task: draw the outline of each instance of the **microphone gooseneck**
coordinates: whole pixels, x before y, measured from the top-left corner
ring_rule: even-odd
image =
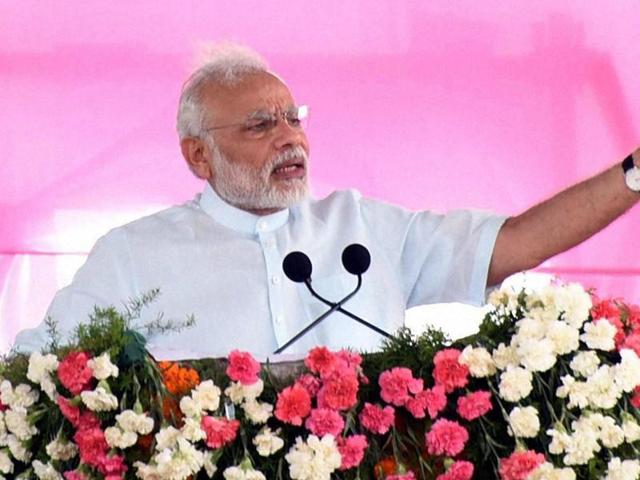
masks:
[[[313,289],[311,283],[312,264],[308,256],[302,252],[296,251],[290,253],[283,259],[283,270],[286,276],[294,282],[305,284],[311,295],[331,308],[308,325],[273,353],[280,353],[317,325],[328,316],[336,311],[340,312],[385,337],[391,338],[390,334],[341,307],[358,292],[362,285],[362,274],[368,270],[371,262],[369,251],[361,244],[351,244],[345,248],[342,254],[342,262],[345,269],[350,273],[357,276],[357,284],[355,289],[337,302],[333,302],[324,298]]]

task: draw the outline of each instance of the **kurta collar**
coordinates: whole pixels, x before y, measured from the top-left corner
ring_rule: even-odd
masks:
[[[228,228],[241,232],[252,234],[256,234],[262,232],[269,232],[279,228],[287,223],[289,216],[289,209],[282,210],[269,215],[259,216],[233,206],[221,199],[211,186],[207,183],[200,197],[199,203],[202,210],[219,223]]]

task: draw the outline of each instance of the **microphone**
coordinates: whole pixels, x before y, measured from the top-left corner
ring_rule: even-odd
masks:
[[[299,251],[290,252],[283,260],[283,270],[286,276],[295,283],[304,283],[312,295],[331,308],[311,323],[273,353],[280,353],[332,313],[337,310],[387,338],[393,338],[389,333],[346,310],[341,306],[358,292],[362,284],[362,274],[368,270],[371,261],[370,252],[361,244],[351,244],[345,248],[342,254],[342,262],[345,269],[350,273],[358,276],[358,282],[355,289],[337,303],[332,302],[319,295],[311,286],[311,280],[312,266],[311,261],[307,255]]]
[[[351,244],[345,248],[342,254],[342,261],[343,265],[348,272],[354,275],[360,275],[367,271],[370,265],[371,259],[369,251],[362,244]]]
[[[291,252],[284,258],[282,266],[285,274],[292,282],[300,283],[310,279],[312,271],[312,265],[308,256],[302,252],[298,251]]]

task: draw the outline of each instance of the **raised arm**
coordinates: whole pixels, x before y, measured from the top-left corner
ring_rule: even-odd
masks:
[[[507,220],[498,234],[488,276],[488,285],[495,285],[511,274],[537,266],[545,260],[578,244],[602,229],[625,212],[640,200],[640,194],[627,187],[621,165],[617,164],[593,177],[569,188],[518,215]],[[633,152],[633,158],[635,165],[640,167],[640,147]]]

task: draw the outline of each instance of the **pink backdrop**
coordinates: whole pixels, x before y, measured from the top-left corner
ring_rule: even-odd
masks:
[[[514,214],[568,184],[593,174],[625,156],[640,141],[640,11],[637,0],[598,2],[543,0],[536,2],[385,1],[223,1],[47,2],[19,0],[0,3],[0,179],[0,349],[6,348],[19,328],[39,322],[55,290],[67,282],[96,238],[111,227],[151,211],[191,198],[201,187],[183,165],[173,127],[179,89],[191,66],[194,50],[201,41],[229,39],[252,45],[264,54],[289,83],[300,102],[312,105],[311,131],[314,193],[322,195],[335,188],[356,187],[366,194],[414,208],[448,209],[469,206]],[[597,237],[545,264],[543,269],[599,288],[600,292],[640,300],[640,210],[636,209]]]

